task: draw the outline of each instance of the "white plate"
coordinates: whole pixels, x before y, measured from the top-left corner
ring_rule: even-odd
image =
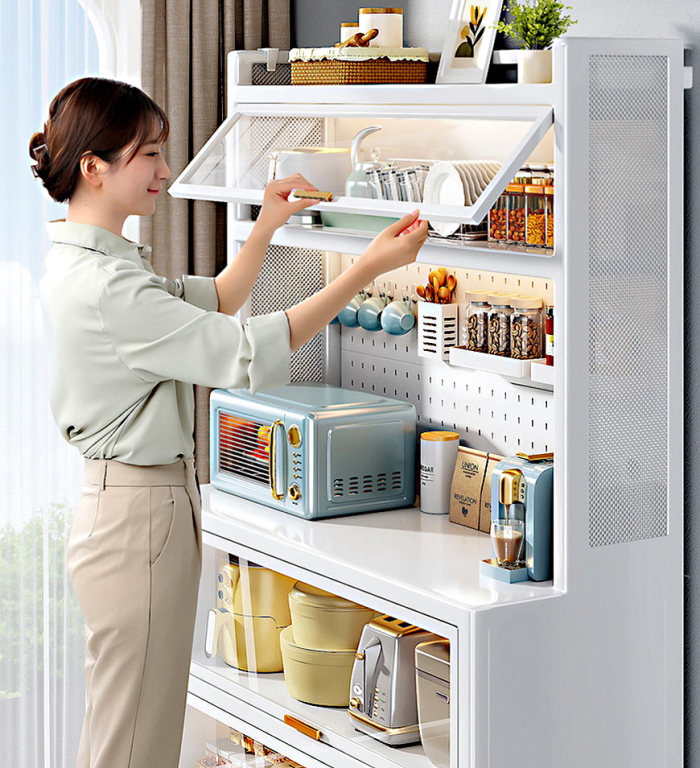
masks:
[[[465,179],[465,183],[469,192],[470,204],[474,204],[478,198],[479,194],[479,189],[475,182],[475,180],[468,163],[460,163],[459,165],[460,171]]]
[[[462,163],[454,162],[454,166],[459,174],[462,180],[465,192],[465,205],[472,205],[475,199],[473,196],[473,191],[469,182],[466,172]]]
[[[443,161],[435,163],[426,176],[423,197],[423,202],[427,204],[438,204],[464,206],[466,201],[464,185],[461,177],[452,162]],[[443,236],[448,236],[455,233],[460,228],[460,223],[427,220],[436,232]]]

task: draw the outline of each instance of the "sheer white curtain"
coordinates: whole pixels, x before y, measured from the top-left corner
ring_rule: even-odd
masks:
[[[74,768],[84,707],[83,657],[84,625],[65,573],[64,553],[74,505],[80,492],[82,464],[77,452],[62,441],[49,412],[49,348],[37,292],[48,244],[44,222],[65,216],[65,207],[53,203],[30,173],[27,145],[32,132],[41,129],[52,97],[65,84],[81,76],[98,74],[98,42],[91,22],[78,0],[0,0],[0,80],[2,84],[0,162],[4,177],[0,189],[0,227],[5,241],[0,252],[0,765],[39,768]]]

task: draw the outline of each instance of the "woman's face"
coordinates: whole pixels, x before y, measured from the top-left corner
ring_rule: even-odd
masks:
[[[104,192],[110,205],[115,207],[126,216],[132,215],[147,216],[155,212],[156,199],[161,191],[163,183],[171,174],[162,154],[163,144],[156,138],[143,144],[129,161],[132,144],[122,148],[119,159],[112,163],[102,178]]]

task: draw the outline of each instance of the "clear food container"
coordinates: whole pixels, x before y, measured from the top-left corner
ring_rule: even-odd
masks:
[[[512,296],[511,300],[512,312],[510,316],[511,338],[511,357],[518,359],[535,359],[543,356],[543,330],[542,299],[538,297]]]
[[[526,245],[544,247],[546,244],[546,198],[544,192],[545,187],[540,184],[532,184],[524,187],[527,202],[526,205]]]
[[[507,204],[507,233],[506,240],[511,243],[520,244],[525,244],[525,228],[526,220],[527,198],[524,192],[525,185],[517,183],[511,183],[506,188],[506,192],[508,197]]]
[[[466,294],[467,306],[466,319],[464,324],[462,341],[467,350],[488,353],[488,316],[491,308],[488,291],[468,291]]]
[[[510,295],[502,292],[488,294],[491,307],[488,316],[489,327],[488,332],[488,353],[505,357],[510,357],[510,317],[513,312]]]
[[[550,248],[554,247],[554,186],[547,186],[544,188],[545,204],[545,245]]]
[[[498,199],[494,205],[490,210],[488,216],[488,239],[491,241],[506,241],[507,237],[507,225],[508,205],[509,195],[504,193]]]

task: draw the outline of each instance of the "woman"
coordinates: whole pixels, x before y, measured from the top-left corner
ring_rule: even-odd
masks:
[[[275,229],[313,201],[287,201],[294,187],[314,188],[299,175],[268,184],[261,212],[248,240],[230,265],[215,278],[187,276],[175,281],[155,276],[149,262],[150,249],[120,236],[128,215],[151,215],[169,170],[162,153],[169,122],[160,107],[136,87],[106,79],[86,78],[67,85],[52,101],[44,128],[29,141],[34,171],[54,200],[68,203],[67,219],[48,224],[53,246],[41,285],[42,304],[55,338],[51,409],[63,436],[85,456],[85,480],[67,546],[67,571],[86,623],[86,712],[79,747],[78,768],[174,768],[178,765],[201,557],[200,498],[193,457],[193,383],[214,387],[248,387],[253,391],[289,382],[289,355],[319,332],[360,289],[384,272],[414,261],[428,231],[415,212],[380,233],[351,268],[321,291],[286,311],[252,318],[243,326],[233,317],[251,291]]]

